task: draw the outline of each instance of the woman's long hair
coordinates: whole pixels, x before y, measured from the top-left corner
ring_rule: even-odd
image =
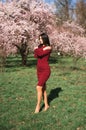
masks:
[[[45,33],[43,33],[39,35],[39,39],[41,37],[43,41],[43,45],[48,46],[50,46],[50,43],[48,35]]]

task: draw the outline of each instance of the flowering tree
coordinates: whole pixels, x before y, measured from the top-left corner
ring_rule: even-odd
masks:
[[[56,38],[59,39],[56,41],[58,42],[54,44],[54,48],[57,52],[57,50],[61,52],[62,53],[68,54],[78,58],[81,57],[85,57],[86,59],[86,39],[84,35],[85,35],[85,31],[81,26],[76,24],[75,22],[70,22],[72,23],[68,22],[65,22],[60,28],[59,30]]]
[[[12,0],[12,2],[4,3],[4,4],[0,2],[0,45],[3,49],[5,53],[3,53],[7,56],[12,53],[16,53],[18,49],[22,57],[22,64],[25,65],[26,63],[28,52],[29,50],[33,50],[33,47],[38,44],[38,40],[37,39],[40,33],[45,32],[47,32],[50,38],[51,45],[53,46],[53,50],[60,51],[60,52],[73,55],[73,56],[86,57],[86,39],[84,36],[84,30],[78,25],[74,22],[64,22],[62,26],[61,27],[57,26],[59,27],[56,26],[56,21],[55,16],[52,11],[52,9],[49,5],[45,4],[42,0],[16,0]]]
[[[31,0],[33,1],[28,0],[24,1],[25,0],[21,0],[17,1],[13,1],[9,3],[3,3],[5,4],[0,3],[0,31],[1,29],[0,36],[0,45],[4,44],[2,45],[4,46],[6,53],[6,55],[8,55],[12,53],[16,53],[18,49],[22,57],[22,64],[25,65],[26,63],[27,56],[28,52],[28,49],[30,49],[32,50],[34,45],[36,44],[38,36],[41,32],[47,32],[48,34],[51,33],[51,29],[53,25],[53,28],[55,24],[54,20],[54,16],[51,11],[51,8],[43,2],[40,0]]]

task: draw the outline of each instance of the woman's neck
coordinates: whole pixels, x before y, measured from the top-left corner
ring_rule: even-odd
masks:
[[[43,44],[39,44],[38,48],[39,46],[39,48],[43,46]]]

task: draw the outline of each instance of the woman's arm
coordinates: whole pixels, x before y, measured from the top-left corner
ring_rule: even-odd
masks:
[[[34,57],[37,58],[37,54],[36,54],[35,50],[39,48],[38,47],[34,47]]]
[[[37,48],[39,49],[35,49],[34,52],[36,56],[41,57],[48,55],[51,51],[51,49],[45,49],[45,50],[42,48]]]

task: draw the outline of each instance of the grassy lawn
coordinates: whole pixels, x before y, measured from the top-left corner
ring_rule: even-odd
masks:
[[[72,58],[70,57],[57,57],[53,54],[50,59],[51,72],[52,70],[51,76],[48,81],[47,84],[47,90],[50,107],[47,112],[43,112],[43,101],[41,105],[41,110],[39,114],[34,114],[34,112],[36,104],[36,85],[37,81],[36,74],[36,59],[34,59],[33,55],[29,55],[28,60],[28,65],[27,67],[23,67],[22,68],[20,59],[21,60],[19,56],[15,57],[12,56],[8,57],[5,72],[1,73],[0,74],[0,130],[86,130],[86,61],[82,59],[81,59],[77,62],[77,66],[75,70],[73,65]]]

